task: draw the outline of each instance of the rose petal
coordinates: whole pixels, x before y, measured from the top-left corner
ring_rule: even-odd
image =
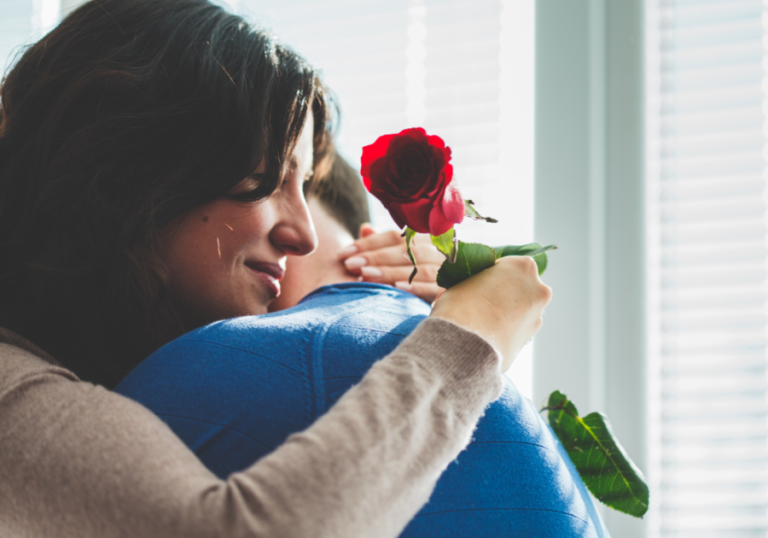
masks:
[[[427,139],[427,134],[424,128],[420,127],[416,127],[414,128],[409,128],[402,131],[398,134],[399,137],[406,136],[410,137],[418,141],[423,141]]]
[[[428,233],[434,236],[442,235],[452,228],[454,223],[446,219],[440,206],[437,205],[432,207],[429,217]]]
[[[443,170],[445,174],[446,182],[449,185],[453,178],[453,167],[446,159],[446,163],[443,167]],[[449,160],[450,156],[448,156]],[[449,152],[450,154],[450,149]]]
[[[455,224],[461,223],[464,219],[466,210],[463,198],[455,185],[449,184],[446,188],[442,202],[442,212],[447,220]]]
[[[389,159],[386,157],[382,157],[373,162],[369,167],[369,176],[365,176],[364,177],[364,181],[368,177],[369,181],[366,185],[371,193],[378,197],[382,193],[386,193],[387,191],[386,179],[389,171]]]
[[[415,231],[421,233],[429,233],[430,228],[429,224],[430,214],[434,204],[429,199],[422,199],[406,204],[392,204],[392,207],[397,209],[403,215],[408,226]]]
[[[383,135],[376,140],[373,144],[363,147],[363,152],[361,160],[361,175],[364,177],[369,177],[369,168],[373,162],[386,155],[388,149],[392,139],[398,135]]]
[[[408,220],[406,214],[402,210],[402,204],[394,202],[390,202],[385,204],[385,208],[389,211],[390,215],[397,225],[401,229],[408,225]]]
[[[446,147],[445,143],[441,137],[434,135],[427,136],[427,140],[430,146],[437,148],[441,150],[445,149]],[[450,155],[450,148],[449,150],[449,157]]]

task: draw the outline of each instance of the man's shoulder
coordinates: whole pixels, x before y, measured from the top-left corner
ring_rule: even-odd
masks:
[[[430,306],[420,299],[410,294],[389,286],[367,283],[351,283],[324,287],[307,297],[296,309],[309,313],[314,312],[318,319],[313,332],[315,353],[322,351],[324,355],[330,355],[341,359],[349,353],[362,353],[377,356],[381,353],[377,345],[389,339],[395,344],[410,334],[430,313]],[[391,351],[393,345],[387,344],[382,347]]]
[[[333,332],[338,337],[358,335],[360,330],[410,333],[417,323],[429,315],[430,305],[415,296],[392,287],[373,283],[361,282],[329,285],[317,289],[292,308],[264,315],[235,318],[214,323],[187,334],[178,340],[228,342],[232,345],[244,344],[250,347],[257,340],[261,348],[277,343],[284,352],[286,344],[303,346],[314,339],[320,333]],[[413,320],[407,328],[397,329],[405,320]]]
[[[415,310],[428,313],[430,308],[429,304],[414,295],[389,285],[367,282],[348,282],[323,286],[315,290],[302,299],[295,308],[283,312],[289,312],[319,305],[326,307],[343,307],[352,303],[387,302],[404,309]]]
[[[175,362],[186,363],[190,361],[216,363],[250,360],[261,358],[286,367],[296,369],[319,352],[327,353],[330,349],[335,356],[342,357],[352,354],[359,356],[360,349],[374,341],[386,340],[388,336],[403,339],[429,314],[430,308],[428,304],[412,295],[389,286],[367,283],[348,283],[321,287],[308,296],[296,307],[271,314],[234,318],[213,323],[190,332],[169,343],[151,355],[143,364],[144,369],[150,364]]]
[[[273,335],[282,339],[300,337],[342,322],[354,322],[383,320],[388,317],[400,320],[414,316],[426,317],[430,311],[430,305],[413,295],[389,286],[365,282],[328,285],[319,288],[308,295],[295,307],[278,312],[263,315],[234,318],[213,323],[182,336],[178,341],[191,340],[198,342],[202,341],[227,339],[235,341],[245,334],[250,342],[257,334],[260,339],[268,338]]]
[[[352,385],[358,382],[375,363],[389,354],[429,315],[430,305],[410,294],[389,286],[367,283],[352,283],[321,288],[306,298],[297,308],[317,309],[325,317],[312,335],[312,365],[314,374],[323,380],[317,384],[325,394],[317,394],[317,401],[326,403],[323,408],[329,407]],[[336,305],[327,311],[324,305]]]

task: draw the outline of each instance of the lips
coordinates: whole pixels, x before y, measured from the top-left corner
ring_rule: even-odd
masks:
[[[255,273],[257,277],[261,279],[265,284],[272,297],[275,298],[280,295],[280,280],[283,278],[285,271],[280,265],[266,262],[246,262],[245,265]]]

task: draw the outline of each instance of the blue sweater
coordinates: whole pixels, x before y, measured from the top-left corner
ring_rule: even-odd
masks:
[[[322,287],[305,298],[297,307],[279,313],[220,321],[194,331],[164,346],[131,372],[115,390],[139,402],[160,416],[212,471],[222,478],[245,468],[283,443],[290,434],[306,429],[366,373],[372,364],[390,353],[429,313],[429,305],[413,296],[390,287],[366,282]],[[404,531],[402,537],[484,537],[517,536],[529,538],[602,537],[607,535],[588,493],[563,448],[529,401],[521,397],[512,383],[508,382],[501,398],[489,406],[466,450],[445,470],[428,502]]]

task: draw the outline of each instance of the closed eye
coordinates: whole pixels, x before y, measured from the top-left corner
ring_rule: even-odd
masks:
[[[263,194],[259,194],[259,188],[261,185],[264,178],[264,174],[258,173],[254,173],[243,180],[228,193],[225,196],[226,198],[237,201],[246,202],[251,202],[263,198]]]

